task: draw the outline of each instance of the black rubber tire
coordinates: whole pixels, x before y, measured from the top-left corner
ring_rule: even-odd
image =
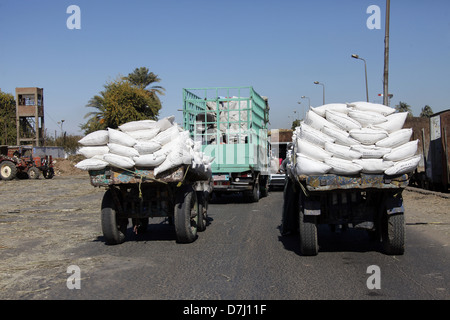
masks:
[[[106,244],[111,245],[121,244],[125,241],[128,222],[128,218],[119,218],[117,212],[116,207],[114,203],[113,197],[112,190],[108,189],[105,193],[103,197],[101,211],[101,223],[102,229]]]
[[[389,255],[403,255],[405,250],[405,227],[404,214],[402,213],[395,214],[389,215],[385,212],[382,222],[382,242],[385,253]]]
[[[193,189],[191,185],[182,185],[177,191],[175,208],[174,209],[174,223],[177,242],[182,243],[190,243],[196,240],[197,236],[198,218],[198,205],[196,193]]]
[[[54,170],[53,168],[49,168],[49,169],[43,171],[43,175],[45,179],[52,179],[54,176],[55,175]]]
[[[208,222],[207,217],[208,200],[207,199],[203,192],[197,192],[198,212],[199,213],[197,231],[200,232],[205,231]]]
[[[3,161],[0,166],[0,175],[3,180],[12,180],[16,177],[17,173],[17,169],[14,163],[10,161]]]
[[[260,198],[260,188],[259,177],[257,177],[253,186],[252,192],[250,197],[250,201],[253,202],[258,202]]]
[[[301,197],[299,207],[299,225],[300,247],[300,251],[302,255],[307,256],[316,256],[319,250],[317,230],[317,220],[316,216],[308,216],[304,214],[304,207],[302,204],[302,194],[299,196]]]

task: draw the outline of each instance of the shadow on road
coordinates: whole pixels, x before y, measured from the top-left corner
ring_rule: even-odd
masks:
[[[318,225],[318,233],[319,253],[330,252],[384,252],[380,242],[371,240],[367,231],[363,230],[350,228],[339,232],[333,232],[329,226],[325,225]],[[286,235],[280,235],[279,238],[286,250],[292,251],[301,256],[300,250],[299,237],[298,232]]]

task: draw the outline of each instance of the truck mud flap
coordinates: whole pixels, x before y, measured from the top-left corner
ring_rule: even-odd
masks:
[[[317,216],[321,214],[321,205],[320,201],[304,199],[304,215],[309,216]]]
[[[391,196],[393,197],[387,197],[387,200],[386,198],[385,203],[388,216],[389,215],[403,213],[405,212],[403,204],[403,200],[402,197],[397,197]]]

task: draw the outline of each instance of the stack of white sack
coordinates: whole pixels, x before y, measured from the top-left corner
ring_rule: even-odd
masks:
[[[115,167],[121,169],[146,168],[154,169],[155,176],[162,172],[188,163],[193,169],[211,172],[211,164],[214,159],[205,155],[201,151],[201,145],[194,142],[189,136],[189,132],[184,130],[174,122],[174,117],[170,116],[158,121],[148,120],[134,121],[123,124],[117,129],[98,130],[85,136],[79,142],[82,146],[78,151],[87,158],[77,163],[75,167],[84,170],[101,170],[108,166]]]
[[[379,104],[364,102],[355,102],[347,104],[329,104],[314,108],[310,108],[303,122],[295,130],[293,136],[295,159],[294,170],[297,175],[319,175],[328,173],[346,175],[355,175],[361,173],[394,175],[412,172],[416,169],[421,159],[421,155],[416,155],[418,147],[418,140],[410,141],[412,134],[412,129],[402,129],[407,117],[407,112],[395,113],[395,109]]]

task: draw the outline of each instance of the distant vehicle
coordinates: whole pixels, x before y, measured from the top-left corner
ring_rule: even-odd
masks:
[[[287,151],[292,144],[292,130],[278,129],[272,129],[270,133],[271,151],[270,181],[270,189],[283,189],[284,187],[286,176],[286,169],[285,167]]]
[[[31,179],[38,179],[42,174],[45,179],[50,179],[54,177],[53,160],[51,156],[38,157],[34,157],[32,152],[33,148],[32,146],[1,146],[0,165],[0,177],[4,180],[11,180],[17,177],[19,178],[23,178],[27,177]]]
[[[204,154],[215,158],[212,164],[213,182],[213,193],[217,195],[238,192],[244,195],[249,201],[256,202],[262,197],[267,196],[269,187],[269,144],[267,132],[267,125],[269,121],[269,110],[268,99],[259,95],[252,87],[224,87],[218,88],[184,89],[183,94],[184,105],[183,109],[184,123],[184,128],[189,131],[194,141],[201,143]]]

